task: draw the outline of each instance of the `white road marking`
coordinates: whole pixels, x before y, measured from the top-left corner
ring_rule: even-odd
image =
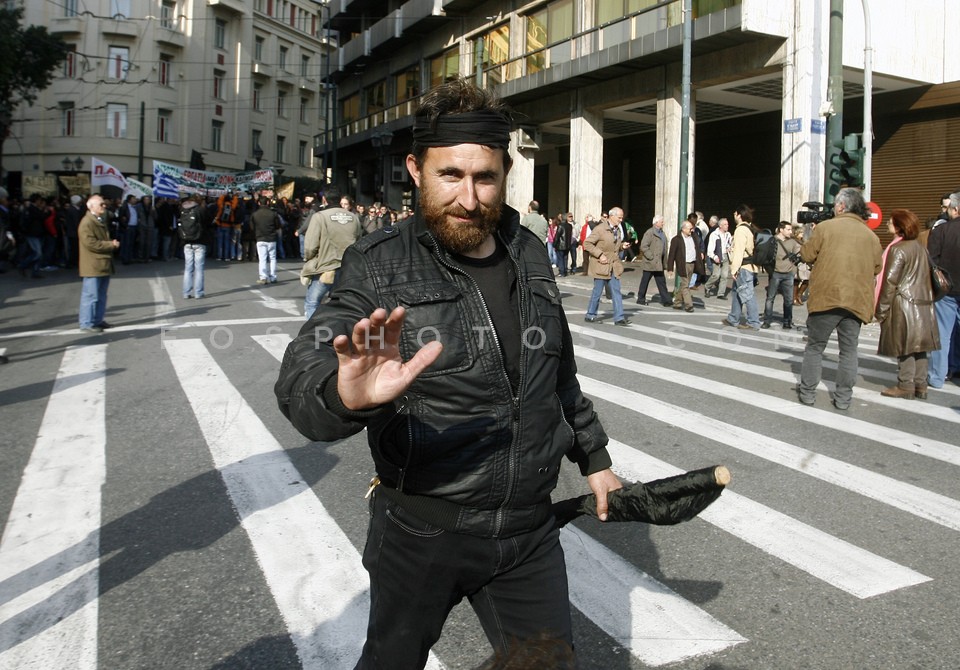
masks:
[[[159,274],[154,278],[149,279],[149,283],[154,302],[155,318],[155,325],[165,325],[169,323],[175,315],[176,309],[173,296],[169,289],[165,280]]]
[[[369,603],[367,574],[362,567],[360,555],[302,478],[276,440],[231,383],[198,339],[170,341],[165,345],[171,361],[246,532],[306,670],[351,667],[359,656],[365,636]],[[439,661],[431,654],[431,667],[440,669]]]
[[[561,541],[566,559],[571,602],[616,641],[646,665],[656,667],[694,657],[717,652],[748,640],[700,609],[572,525],[568,525],[561,531]]]
[[[105,480],[105,386],[106,344],[66,348],[39,430],[38,435],[0,541],[0,668],[7,670],[65,668],[76,670],[96,670],[98,654],[99,538],[101,515],[101,489]]]
[[[278,299],[265,293],[259,289],[251,289],[250,292],[259,298],[261,304],[268,309],[282,311],[288,314],[302,316],[303,312],[299,305],[297,300],[291,299]]]
[[[835,430],[955,465],[960,465],[960,447],[938,440],[925,438],[890,427],[871,423],[848,416],[803,405],[794,400],[783,399],[713,380],[706,386],[702,377],[632,360],[621,356],[606,354],[580,345],[575,351],[578,357],[694,389],[698,392],[717,395],[798,420]],[[677,350],[600,331],[596,329],[588,329],[570,325],[571,331],[589,338],[602,339],[673,356],[678,356]],[[699,354],[684,351],[680,355],[691,360]],[[716,358],[705,357],[712,366],[717,364]],[[737,362],[738,367],[746,366]]]
[[[863,599],[929,581],[928,577],[819,530],[727,489],[714,504],[697,516],[706,521],[773,556],[839,589]],[[607,447],[618,475],[630,481],[647,481],[680,474],[680,469],[612,439]],[[738,475],[733,471],[733,487]]]

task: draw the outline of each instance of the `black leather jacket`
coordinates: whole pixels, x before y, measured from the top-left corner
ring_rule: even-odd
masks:
[[[530,530],[549,518],[549,494],[555,488],[563,455],[578,464],[584,476],[610,467],[607,438],[589,400],[583,396],[577,380],[572,341],[545,248],[532,232],[520,226],[517,211],[505,207],[498,234],[515,266],[520,288],[520,321],[527,345],[521,348],[521,377],[514,397],[484,300],[475,283],[443,252],[418,216],[366,236],[346,251],[336,289],[287,349],[275,389],[280,408],[298,430],[310,439],[328,441],[351,436],[366,426],[375,467],[389,494],[412,512],[444,529],[485,537],[507,537]],[[380,306],[389,311],[401,304],[407,310],[399,348],[406,361],[425,343],[438,338],[445,345],[440,356],[397,401],[376,409],[353,413],[342,406],[336,393],[337,360],[331,341]]]

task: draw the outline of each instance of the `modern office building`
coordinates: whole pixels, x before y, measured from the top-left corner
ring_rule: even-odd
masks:
[[[397,207],[412,193],[402,162],[410,142],[411,112],[420,93],[451,75],[463,75],[494,89],[518,112],[521,127],[513,147],[514,165],[508,187],[508,202],[522,211],[536,197],[550,215],[571,210],[579,220],[615,205],[623,206],[632,220],[646,226],[655,213],[675,222],[680,212],[683,17],[681,0],[546,0],[510,3],[476,0],[330,0],[330,25],[342,39],[329,78],[336,83],[336,138],[326,135],[326,155],[335,148],[336,176],[363,202],[380,198]],[[740,201],[755,206],[762,226],[793,218],[804,202],[823,199],[826,114],[841,101],[827,100],[830,0],[692,0],[693,20],[690,116],[688,209],[729,214]],[[960,22],[960,3],[942,0],[846,0],[843,9],[843,134],[863,132],[865,55],[872,59],[873,164],[870,196],[884,209],[909,206],[923,218],[938,213],[941,193],[960,188],[960,165],[949,159],[960,138],[960,61],[948,58],[951,26]],[[864,7],[870,16],[868,45]]]
[[[195,150],[210,170],[242,170],[247,163],[275,167],[286,176],[322,177],[313,155],[317,135],[323,129],[326,100],[322,79],[326,51],[336,46],[322,28],[323,6],[310,0],[60,0],[23,2],[25,24],[42,25],[68,43],[70,51],[53,83],[31,107],[21,106],[5,146],[4,166],[13,189],[27,176],[64,175],[90,170],[90,157],[97,157],[131,177],[151,181],[153,159],[187,166]]]

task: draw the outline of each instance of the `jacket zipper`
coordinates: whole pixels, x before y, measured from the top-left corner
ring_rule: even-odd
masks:
[[[397,490],[402,492],[404,483],[405,475],[409,467],[410,461],[412,457],[413,448],[413,443],[412,428],[409,416],[405,417],[407,427],[408,437],[408,443],[407,460],[404,466],[400,470],[397,485]],[[404,413],[407,408],[409,401],[409,395],[402,396],[400,405],[396,411],[395,416]]]
[[[472,284],[483,308],[486,319],[492,334],[503,379],[507,389],[511,387],[498,337],[487,305],[479,287],[470,275],[445,260],[435,239],[433,241],[434,250],[440,263],[453,272],[466,276]],[[518,431],[514,431],[514,439],[509,453],[507,477],[507,489],[503,500],[504,504],[511,499],[514,487],[514,476],[517,466],[517,450],[515,446],[517,441]],[[514,421],[520,423],[520,399],[522,395],[524,380],[525,348],[521,345],[520,366],[517,394],[512,399],[514,411]],[[520,323],[522,328],[525,322],[523,287],[520,280],[520,268],[513,255],[507,254],[513,264],[517,278],[519,292]],[[503,524],[503,506],[496,511],[494,534],[499,534]]]

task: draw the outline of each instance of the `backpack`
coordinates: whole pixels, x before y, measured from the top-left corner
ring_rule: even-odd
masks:
[[[761,243],[757,243],[757,233],[754,233],[754,250],[752,255],[744,259],[744,263],[747,263],[765,268],[769,268],[775,265],[778,246],[777,236],[773,236]]]
[[[196,206],[191,208],[181,210],[177,231],[180,240],[186,243],[193,243],[200,240],[203,231],[200,216],[200,206]]]

